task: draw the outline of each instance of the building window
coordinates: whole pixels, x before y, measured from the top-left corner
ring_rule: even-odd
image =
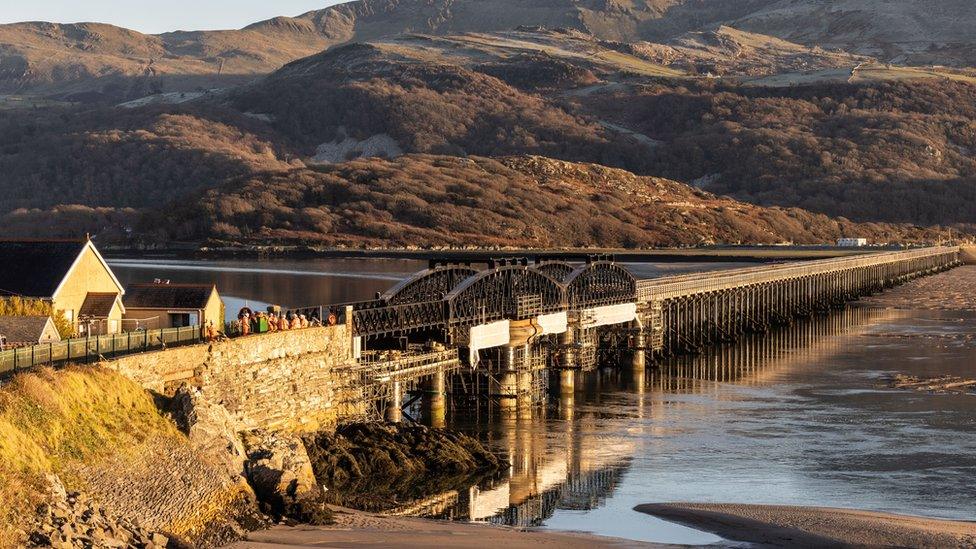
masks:
[[[171,327],[183,327],[190,326],[190,314],[174,313],[170,314],[171,323]]]

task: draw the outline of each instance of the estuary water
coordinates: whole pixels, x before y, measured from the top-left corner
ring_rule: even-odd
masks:
[[[485,441],[512,464],[499,478],[433,495],[414,512],[427,516],[559,530],[568,530],[665,543],[704,544],[720,541],[714,536],[633,512],[635,504],[657,502],[724,502],[832,506],[976,521],[976,396],[900,391],[887,388],[884,381],[895,374],[976,376],[976,317],[972,313],[881,310],[854,306],[696,357],[676,359],[639,369],[623,366],[582,374],[574,394],[554,394],[546,406],[516,414],[489,409],[479,414],[451,414],[447,423]],[[382,260],[178,261],[112,260],[112,267],[125,283],[164,278],[177,282],[216,282],[232,312],[245,302],[252,306],[272,302],[291,307],[365,299],[426,265],[422,262]],[[633,268],[641,277],[733,266],[718,264],[648,264]]]
[[[976,520],[976,395],[905,392],[885,387],[885,378],[899,374],[976,376],[976,317],[969,313],[886,311],[853,308],[693,358],[677,359],[641,370],[608,369],[588,374],[574,396],[556,399],[544,414],[466,426],[470,432],[486,438],[513,463],[509,478],[494,488],[510,495],[507,509],[488,518],[490,505],[479,504],[493,488],[472,492],[471,517],[506,524],[588,532],[631,539],[669,543],[706,544],[719,539],[634,512],[635,504],[655,502],[722,502],[842,507],[965,520]]]
[[[219,260],[135,259],[113,258],[107,261],[123,285],[168,280],[174,283],[215,283],[226,305],[227,320],[235,319],[242,306],[261,309],[270,304],[277,304],[289,309],[372,299],[377,292],[384,292],[401,280],[427,267],[427,261],[387,259],[287,259]],[[639,279],[709,270],[735,268],[743,263],[644,263],[626,264]]]

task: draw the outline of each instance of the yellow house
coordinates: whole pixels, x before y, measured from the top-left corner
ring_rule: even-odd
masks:
[[[0,299],[14,297],[43,300],[51,303],[54,310],[62,312],[73,325],[77,335],[116,333],[121,332],[124,309],[122,298],[124,289],[90,239],[79,241],[57,240],[0,240]]]
[[[132,284],[127,289],[124,302],[126,310],[125,321],[130,328],[134,327],[150,329],[192,326],[205,326],[212,321],[217,330],[222,330],[224,322],[224,304],[218,293],[215,285],[181,284],[172,284],[168,282],[157,282],[145,284]]]

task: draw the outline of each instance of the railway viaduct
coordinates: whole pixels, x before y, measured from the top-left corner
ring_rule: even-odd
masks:
[[[793,262],[641,280],[609,257],[592,257],[579,266],[559,261],[530,262],[525,259],[495,260],[480,270],[465,264],[433,264],[373,300],[351,304],[338,313],[351,316],[353,334],[375,399],[385,401],[388,417],[398,419],[410,386],[415,396],[432,402],[435,416],[444,403],[448,375],[467,392],[490,396],[505,409],[530,404],[544,382],[546,370],[558,371],[561,391],[572,391],[576,372],[596,367],[600,352],[626,354],[634,367],[643,367],[647,358],[698,352],[711,345],[733,341],[747,333],[763,332],[797,318],[838,307],[861,296],[960,265],[960,247],[933,247],[899,251],[868,253],[848,257]],[[404,348],[425,341],[429,352],[417,355],[383,352],[394,347]]]

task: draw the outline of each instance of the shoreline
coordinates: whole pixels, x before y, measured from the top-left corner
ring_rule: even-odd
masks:
[[[339,507],[329,506],[335,513],[335,524],[327,526],[278,526],[248,534],[244,540],[228,545],[227,549],[260,549],[307,547],[389,547],[425,549],[432,547],[470,548],[475,549],[498,546],[507,549],[530,549],[540,547],[575,549],[606,548],[621,549],[656,549],[680,547],[673,545],[651,543],[576,532],[561,532],[530,530],[480,523],[458,522],[422,518],[386,516]]]
[[[731,541],[760,544],[771,547],[849,547],[860,546],[937,547],[971,547],[976,545],[976,523],[851,509],[774,505],[667,503],[638,505],[635,510],[674,523],[715,534]]]
[[[495,258],[539,258],[573,260],[582,260],[595,255],[612,255],[622,261],[701,262],[728,262],[759,263],[788,260],[822,259],[877,252],[899,250],[903,248],[840,248],[829,246],[790,247],[762,246],[638,249],[595,248],[579,249],[413,249],[391,248],[387,249],[284,247],[209,248],[137,249],[106,247],[104,253],[107,258],[154,259],[232,259],[239,258],[316,259],[401,259],[447,261],[485,261]]]

